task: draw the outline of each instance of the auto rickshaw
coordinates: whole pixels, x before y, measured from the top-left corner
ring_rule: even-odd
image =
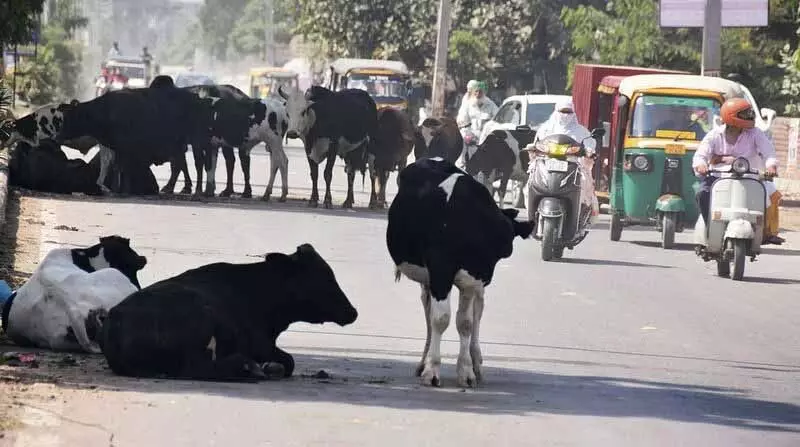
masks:
[[[404,111],[408,111],[408,97],[411,86],[410,74],[406,65],[402,61],[367,59],[339,58],[330,65],[326,83],[327,88],[336,91],[348,88],[357,88],[367,91],[374,99],[378,109],[386,107],[393,107]]]
[[[699,213],[695,200],[699,184],[692,168],[692,158],[702,139],[715,124],[722,102],[733,97],[744,97],[753,102],[752,97],[741,84],[721,78],[692,75],[648,74],[624,77],[610,76],[603,79],[598,91],[608,97],[600,101],[600,121],[610,124],[611,176],[609,201],[611,218],[610,239],[618,242],[625,226],[638,225],[654,225],[661,234],[661,246],[666,249],[673,248],[675,233],[693,227]]]
[[[277,96],[279,87],[282,86],[286,89],[299,89],[299,74],[293,71],[279,67],[258,67],[250,70],[250,95],[252,98],[265,99],[271,96]]]

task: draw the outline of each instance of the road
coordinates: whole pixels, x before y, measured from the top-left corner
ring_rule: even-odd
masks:
[[[501,261],[488,292],[482,330],[486,383],[474,391],[455,387],[456,330],[452,322],[443,342],[443,389],[422,388],[412,374],[426,337],[418,287],[407,279],[395,284],[392,264],[384,244],[385,214],[363,210],[309,210],[300,202],[282,204],[115,200],[46,200],[41,250],[93,243],[99,235],[115,233],[131,237],[133,246],[150,261],[140,276],[142,286],[211,261],[250,262],[267,251],[290,252],[300,243],[311,242],[332,266],[341,285],[359,311],[359,319],[350,326],[296,324],[280,337],[279,344],[297,358],[296,378],[253,385],[133,380],[112,377],[107,369],[59,384],[59,398],[26,406],[16,445],[111,446],[410,446],[534,445],[563,446],[800,446],[800,255],[800,234],[787,232],[788,245],[769,249],[756,263],[747,263],[746,282],[715,278],[713,264],[700,261],[691,250],[689,233],[678,234],[678,248],[667,252],[657,247],[657,234],[652,229],[627,228],[620,242],[610,243],[605,215],[588,238],[561,262],[540,262],[538,242],[517,240],[512,258]],[[307,197],[307,167],[299,148],[290,152],[290,194]],[[257,152],[254,157],[254,195],[263,193],[267,158]],[[334,171],[334,203],[344,200],[343,170]],[[158,166],[156,173],[162,186],[169,170]],[[78,231],[54,231],[55,224],[77,227]],[[326,379],[311,377],[321,369],[332,376]],[[368,197],[358,189],[357,202],[364,204]]]

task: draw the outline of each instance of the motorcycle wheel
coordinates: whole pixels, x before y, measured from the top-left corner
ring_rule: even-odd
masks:
[[[556,255],[557,248],[556,244],[558,237],[558,221],[554,218],[545,218],[543,222],[543,231],[541,249],[541,257],[543,261],[551,261]],[[563,248],[561,248],[561,253],[563,256]]]
[[[612,210],[611,211],[610,236],[610,240],[615,242],[620,240],[622,232],[622,224],[620,216]]]
[[[745,265],[745,259],[747,251],[747,240],[741,239],[733,240],[734,249],[733,264],[733,272],[731,278],[737,281],[741,280],[743,277]]]
[[[674,244],[677,221],[677,213],[663,213],[662,230],[662,234],[661,241],[663,249],[670,249],[674,247]]]

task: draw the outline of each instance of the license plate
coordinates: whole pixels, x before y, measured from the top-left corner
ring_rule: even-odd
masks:
[[[545,166],[548,171],[559,172],[566,172],[568,168],[568,162],[561,160],[549,158],[545,160]]]
[[[667,144],[665,147],[665,153],[669,155],[684,155],[686,152],[686,148],[684,145],[674,144]]]

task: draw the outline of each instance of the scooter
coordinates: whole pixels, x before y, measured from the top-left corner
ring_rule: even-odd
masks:
[[[752,263],[761,251],[767,201],[764,181],[771,181],[771,177],[759,175],[758,171],[751,170],[749,160],[739,157],[728,165],[712,165],[707,174],[717,178],[711,188],[709,210],[709,224],[705,222],[701,213],[694,229],[694,241],[696,245],[696,254],[706,262],[716,260],[718,276],[731,278],[738,281],[743,278],[745,266],[745,258],[750,257]],[[731,262],[734,269],[731,275]]]
[[[538,223],[533,238],[541,241],[541,259],[547,261],[563,258],[564,248],[572,249],[586,237],[592,216],[592,207],[581,205],[581,184],[582,178],[580,157],[585,156],[584,140],[603,137],[605,129],[599,128],[593,130],[590,136],[579,142],[567,135],[561,134],[550,135],[523,149],[532,152],[527,189],[529,219]]]

